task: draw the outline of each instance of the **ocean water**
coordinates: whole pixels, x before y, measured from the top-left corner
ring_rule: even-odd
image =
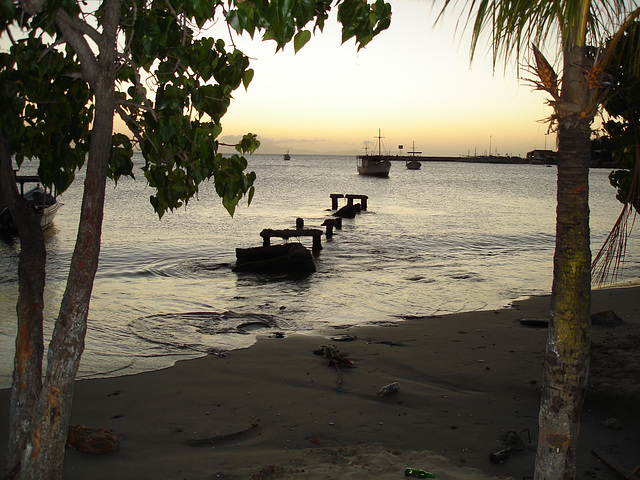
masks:
[[[372,325],[401,322],[404,318],[503,307],[522,297],[550,293],[555,223],[556,169],[543,166],[452,163],[423,163],[422,170],[407,170],[402,162],[393,163],[389,179],[358,176],[353,156],[294,156],[285,162],[281,155],[255,155],[249,158],[249,169],[257,172],[256,194],[250,208],[241,203],[232,219],[223,208],[212,184],[203,185],[198,196],[187,207],[158,219],[149,202],[151,191],[141,174],[108,186],[100,262],[91,303],[86,345],[79,378],[120,375],[166,367],[177,360],[251,346],[257,334],[330,331],[353,325]],[[260,230],[294,228],[297,217],[304,219],[306,228],[318,227],[331,214],[331,193],[367,194],[369,210],[345,221],[332,239],[323,239],[323,250],[315,257],[318,272],[305,276],[234,273],[235,249],[261,245]],[[48,265],[45,314],[48,334],[58,311],[77,230],[83,175],[81,171],[75,184],[59,198],[63,205],[52,228],[46,232]],[[0,386],[10,385],[14,348],[18,241],[3,240],[0,245]],[[592,252],[596,253],[622,209],[607,178],[608,170],[590,171]],[[620,281],[640,280],[640,242],[636,230],[627,247],[627,257]],[[310,237],[299,239],[310,248]]]

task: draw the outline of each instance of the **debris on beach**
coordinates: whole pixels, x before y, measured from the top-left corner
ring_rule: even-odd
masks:
[[[209,437],[187,439],[185,442],[186,445],[195,447],[215,445],[226,442],[235,441],[237,437],[242,436],[256,429],[259,425],[259,419],[250,424],[248,427],[238,431],[225,434],[219,434]]]
[[[505,461],[510,456],[514,453],[519,452],[525,449],[525,445],[523,441],[516,431],[510,431],[506,433],[503,443],[507,445],[507,448],[501,450],[493,453],[490,456],[490,461],[493,463],[501,463]],[[525,431],[529,434],[528,428],[523,431]],[[530,443],[530,437],[529,440]]]
[[[409,477],[418,478],[436,478],[435,474],[432,473],[421,469],[410,468],[406,468],[408,469],[405,469],[405,476]]]
[[[350,367],[355,367],[355,363],[347,358],[348,354],[340,352],[336,346],[332,345],[320,345],[313,353],[317,355],[321,355],[329,359],[329,366],[335,366],[340,365]]]
[[[399,383],[397,382],[393,382],[389,384],[382,387],[377,393],[378,396],[386,396],[399,391]]]
[[[347,342],[354,341],[358,338],[357,337],[352,335],[346,334],[343,334],[339,335],[335,335],[330,337],[331,341],[342,342]]]
[[[81,452],[101,454],[104,453],[111,453],[117,450],[119,446],[119,440],[111,430],[88,427],[81,425],[70,425],[69,427],[66,448],[73,448]]]
[[[335,389],[340,393],[345,391],[343,387],[342,388],[343,380],[342,371],[340,370],[340,366],[344,366],[352,368],[356,367],[355,363],[349,359],[345,358],[348,354],[340,352],[335,345],[322,345],[312,352],[315,354],[324,356],[325,358],[329,358],[329,366],[334,366],[338,374],[337,388]]]
[[[541,328],[548,328],[549,324],[549,320],[545,318],[523,318],[519,321],[521,325],[530,327]]]

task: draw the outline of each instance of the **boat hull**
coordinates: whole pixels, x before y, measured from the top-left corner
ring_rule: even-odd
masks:
[[[60,207],[60,203],[58,203],[55,197],[41,186],[39,185],[23,194],[23,196],[29,206],[38,218],[42,229],[45,229],[51,225]],[[7,208],[2,207],[0,215],[0,232],[12,233],[17,231],[17,227]]]
[[[391,166],[391,162],[379,156],[358,156],[357,170],[360,175],[364,175],[382,177],[388,177]]]
[[[40,226],[44,229],[48,227],[52,224],[55,217],[61,205],[56,201],[55,203],[49,206],[45,207],[42,213],[40,221]]]

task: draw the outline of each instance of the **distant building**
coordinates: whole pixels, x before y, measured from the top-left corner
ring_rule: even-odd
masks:
[[[526,158],[530,164],[557,164],[557,152],[550,150],[534,150],[527,153]]]
[[[589,164],[590,168],[618,168],[618,163],[612,156],[610,144],[606,142],[609,138],[605,138],[605,141],[601,139],[592,140],[591,145],[591,158]],[[528,163],[534,164],[557,165],[557,152],[549,150],[534,150],[527,153],[526,158]]]

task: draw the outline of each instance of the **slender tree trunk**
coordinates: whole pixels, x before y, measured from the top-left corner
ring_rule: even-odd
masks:
[[[75,379],[83,350],[92,288],[98,266],[107,174],[111,150],[113,129],[113,116],[115,109],[115,78],[116,34],[119,18],[120,0],[106,0],[105,5],[105,24],[99,59],[83,72],[92,71],[88,79],[95,93],[95,115],[92,131],[78,235],[65,291],[49,348],[46,375],[29,439],[22,454],[19,477],[24,480],[62,479],[64,454],[71,411]]]
[[[16,307],[18,324],[15,348],[14,370],[9,415],[9,438],[7,458],[7,474],[14,475],[19,467],[21,453],[26,445],[27,437],[31,429],[42,385],[43,333],[43,319],[46,251],[43,233],[39,221],[18,192],[14,176],[12,162],[6,140],[0,133],[0,203],[8,207],[20,233],[19,282],[18,298]]]
[[[584,78],[585,47],[574,47],[565,51],[562,103],[558,110],[560,114],[558,137],[558,177],[556,241],[550,322],[543,373],[541,406],[539,416],[539,435],[535,475],[536,480],[574,479],[576,474],[576,449],[589,366],[591,285],[590,278],[590,244],[588,190],[588,164],[590,156],[590,116],[579,115],[586,107],[589,93]]]

